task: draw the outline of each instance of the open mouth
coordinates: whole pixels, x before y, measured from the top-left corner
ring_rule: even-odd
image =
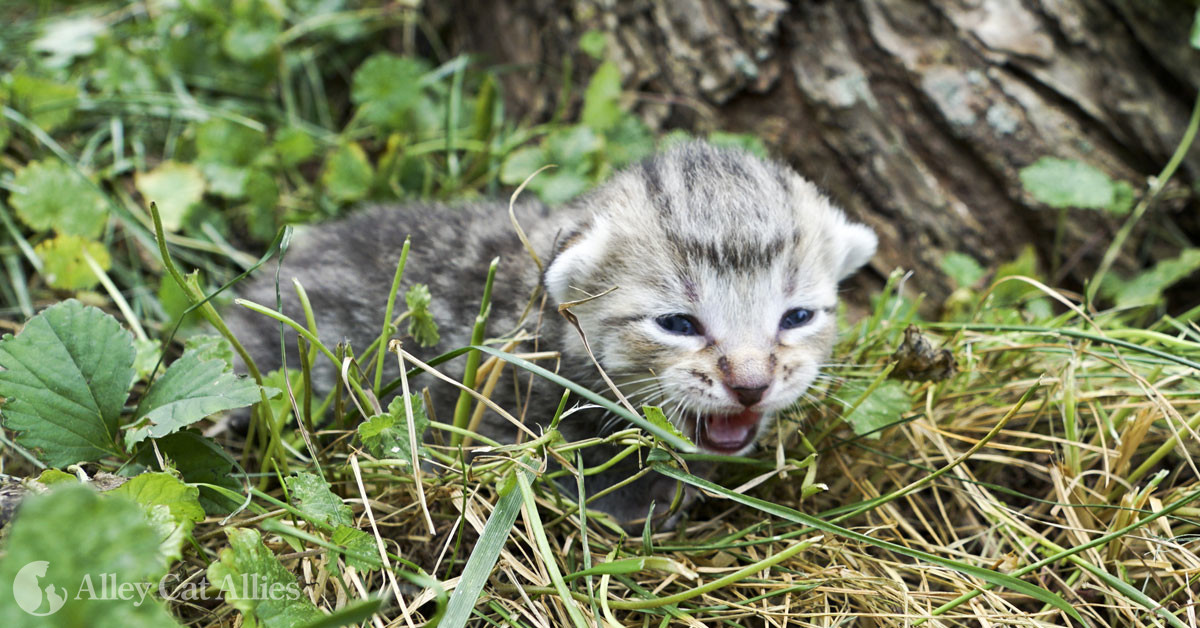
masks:
[[[698,445],[707,450],[724,455],[735,455],[753,442],[758,432],[758,426],[762,416],[758,411],[748,409],[736,414],[715,414],[702,416],[699,420],[698,431]]]

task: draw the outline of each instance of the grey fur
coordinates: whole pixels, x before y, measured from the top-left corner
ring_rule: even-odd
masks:
[[[730,391],[768,384],[753,412],[761,418],[748,435],[760,436],[775,414],[801,397],[832,349],[837,282],[866,262],[874,252],[875,236],[868,228],[852,223],[810,184],[785,166],[740,152],[692,141],[623,171],[562,209],[551,210],[531,201],[518,206],[518,218],[547,269],[541,277],[511,227],[505,203],[483,203],[459,207],[414,204],[395,207],[371,207],[347,219],[310,229],[287,254],[280,275],[285,314],[301,318],[290,279],[297,276],[311,298],[322,339],[331,345],[346,339],[360,352],[377,336],[401,244],[409,234],[413,242],[401,292],[416,282],[429,284],[442,337],[437,347],[421,352],[409,341],[405,348],[424,358],[468,344],[489,260],[501,257],[488,327],[491,337],[519,327],[538,332],[538,348],[561,351],[560,374],[601,391],[605,390],[575,331],[554,311],[557,304],[615,291],[572,307],[600,363],[635,404],[658,404],[685,433],[703,443],[710,415],[731,416],[746,409]],[[661,514],[676,488],[664,478],[649,476],[592,504],[626,523],[646,515],[653,499]],[[232,327],[264,371],[279,367],[278,327],[266,318],[239,308],[227,312]],[[555,409],[562,391],[537,380],[528,401],[526,423],[545,426]],[[612,425],[600,412],[583,411],[566,418],[560,427],[568,439],[592,438]],[[703,336],[673,336],[655,323],[656,317],[688,313],[704,326]],[[244,290],[244,297],[265,305],[275,304],[274,278],[265,273]],[[430,386],[437,417],[448,422],[458,392],[440,384]],[[636,460],[587,480],[591,494],[632,474]],[[492,438],[512,442],[516,433],[503,419],[489,411],[480,430]],[[812,309],[813,321],[797,329],[783,330],[778,321],[791,307]],[[530,295],[540,283],[551,301],[543,312],[519,321]],[[508,375],[493,400],[515,410],[517,386]],[[336,379],[334,366],[321,359],[314,387],[326,392]],[[588,447],[586,465],[604,462],[616,449]],[[289,364],[296,364],[295,338],[288,338]],[[459,378],[461,358],[444,370]]]

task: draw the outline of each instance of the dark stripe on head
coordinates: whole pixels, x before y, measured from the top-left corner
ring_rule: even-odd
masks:
[[[652,205],[661,215],[671,213],[671,200],[664,187],[662,179],[661,165],[656,157],[641,162],[642,177],[645,183],[647,195]]]

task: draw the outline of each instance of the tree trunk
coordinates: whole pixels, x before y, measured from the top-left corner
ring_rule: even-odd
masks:
[[[898,266],[915,270],[914,284],[939,303],[952,287],[938,263],[948,250],[969,253],[987,268],[1013,258],[1030,242],[1044,262],[1057,259],[1055,281],[1076,287],[1095,270],[1121,219],[1098,211],[1070,210],[1059,248],[1054,245],[1059,213],[1035,202],[1022,188],[1017,172],[1044,155],[1086,161],[1142,190],[1167,161],[1182,136],[1200,80],[1200,55],[1186,44],[1194,8],[1188,1],[1110,0],[869,0],[784,3],[780,0],[497,0],[485,3],[453,0],[429,5],[430,16],[455,49],[482,53],[487,63],[515,64],[516,70],[505,74],[507,103],[521,113],[543,116],[556,106],[565,67],[580,68],[572,79],[579,86],[596,63],[578,50],[579,36],[592,29],[606,34],[609,55],[621,69],[638,113],[656,128],[719,129],[753,133],[882,236],[880,251],[873,264],[877,279]],[[1200,221],[1191,190],[1200,173],[1200,153],[1193,151],[1164,197],[1143,222],[1117,266],[1126,270],[1176,254],[1180,247],[1200,240]]]

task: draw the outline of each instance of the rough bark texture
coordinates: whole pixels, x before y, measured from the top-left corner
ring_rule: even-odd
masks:
[[[724,129],[753,133],[882,235],[874,269],[882,276],[898,265],[916,271],[915,283],[937,303],[950,288],[937,263],[947,250],[964,251],[989,267],[1014,257],[1027,242],[1036,245],[1043,259],[1050,259],[1058,212],[1038,205],[1021,189],[1018,170],[1045,155],[1087,161],[1143,190],[1148,176],[1158,172],[1180,140],[1200,78],[1198,54],[1186,44],[1194,7],[1185,0],[870,0],[785,3],[779,0],[500,0],[485,3],[453,0],[429,5],[430,16],[455,49],[482,53],[489,63],[513,63],[517,69],[506,75],[506,99],[515,110],[537,116],[555,107],[565,61],[570,56],[579,83],[595,63],[578,51],[578,36],[592,29],[604,32],[640,115],[657,128]],[[1149,216],[1119,266],[1127,268],[1172,255],[1188,241],[1200,241],[1200,224],[1192,186],[1200,174],[1200,151],[1193,151],[1164,200]],[[1119,221],[1098,211],[1071,211],[1058,279],[1075,286],[1095,268]]]

